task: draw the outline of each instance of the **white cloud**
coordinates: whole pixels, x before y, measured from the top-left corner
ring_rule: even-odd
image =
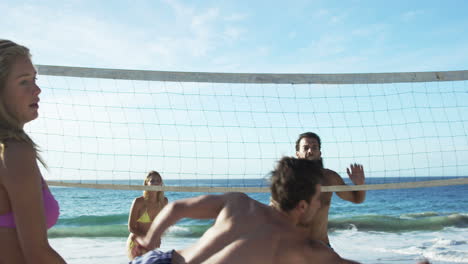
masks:
[[[13,5],[9,6],[0,4],[1,9],[4,14],[0,19],[3,38],[10,38],[31,47],[36,63],[43,64],[122,68],[153,69],[183,69],[193,61],[209,55],[211,58],[218,48],[239,40],[245,30],[235,25],[234,20],[243,18],[240,14],[232,16],[228,26],[219,8],[193,8],[178,1],[166,0],[165,2],[175,14],[174,22],[170,28],[166,28],[136,25],[129,24],[125,21],[108,21],[89,13],[82,11],[78,12],[71,7],[62,9],[58,13],[56,7],[45,5]]]
[[[439,57],[433,45],[425,50],[427,55],[414,56],[413,62],[405,64],[392,59],[399,57],[404,61],[410,61],[394,51],[400,45],[412,48],[399,38],[398,31],[389,24],[360,24],[356,27],[345,27],[343,21],[353,18],[343,11],[331,9],[319,8],[312,12],[313,19],[329,24],[335,22],[334,31],[328,31],[317,25],[306,29],[297,25],[289,27],[289,31],[274,38],[264,29],[258,28],[259,24],[249,25],[257,17],[251,17],[236,10],[227,10],[221,5],[211,6],[203,6],[199,3],[171,0],[161,0],[154,9],[148,8],[147,12],[140,13],[137,19],[129,14],[128,19],[112,20],[109,12],[96,9],[90,12],[83,8],[84,4],[65,4],[61,5],[30,2],[29,4],[0,2],[2,13],[0,20],[2,38],[8,38],[29,46],[33,54],[35,63],[46,64],[112,68],[194,71],[242,71],[265,72],[272,71],[281,72],[293,70],[302,72],[315,69],[325,69],[329,72],[345,70],[355,72],[359,69],[370,71],[387,66],[391,69],[399,70],[436,57],[442,63],[431,63],[444,69],[444,65],[453,65],[447,58],[451,58],[463,65],[461,52],[457,54],[451,49],[455,44],[447,43],[443,48],[451,53]],[[440,27],[447,36],[458,36],[464,25],[460,23],[459,27],[441,25]],[[400,19],[416,19],[426,12],[421,10],[415,10],[404,14],[398,13]],[[434,28],[430,33],[436,37],[438,32]],[[467,42],[463,39],[457,42],[463,45]],[[363,63],[357,66],[348,63]],[[374,61],[375,65],[364,63]]]
[[[42,6],[23,5],[9,8],[4,17],[5,21],[12,21],[15,27],[9,27],[7,34],[12,38],[29,46],[37,63],[47,63],[67,65],[76,64],[91,66],[97,65],[104,66],[121,66],[126,65],[130,67],[141,64],[146,65],[150,62],[148,56],[148,50],[145,43],[138,43],[139,31],[122,24],[111,24],[83,14],[75,14],[65,9],[58,13],[53,7]]]

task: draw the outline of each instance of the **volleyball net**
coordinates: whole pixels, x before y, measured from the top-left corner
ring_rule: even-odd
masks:
[[[322,141],[322,155],[325,167],[335,171],[347,180],[346,168],[352,163],[363,163],[368,185],[324,187],[325,191],[388,189],[468,184],[468,71],[397,73],[337,74],[255,74],[147,71],[105,69],[37,65],[39,76],[38,84],[42,88],[39,118],[27,126],[27,131],[41,147],[41,152],[50,170],[43,170],[50,185],[118,189],[211,192],[239,191],[246,192],[268,192],[268,174],[282,156],[295,156],[295,143],[299,134],[310,131],[318,134]],[[146,174],[152,170],[159,171],[166,186],[141,186]]]

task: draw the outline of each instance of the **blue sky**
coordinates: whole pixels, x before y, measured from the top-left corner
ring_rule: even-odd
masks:
[[[53,1],[15,1],[7,0],[0,2],[1,37],[12,39],[30,47],[34,55],[35,63],[42,64],[98,67],[182,71],[320,73],[423,71],[466,70],[468,61],[468,26],[468,1],[265,1],[177,1],[165,0],[143,1]]]

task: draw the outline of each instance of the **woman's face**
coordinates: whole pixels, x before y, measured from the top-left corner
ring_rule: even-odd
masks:
[[[3,95],[4,96],[3,101],[5,104],[7,111],[15,117],[20,124],[21,128],[26,123],[35,119],[38,117],[39,99],[40,89],[36,84],[36,75],[37,73],[30,59],[24,55],[16,59],[12,66],[11,71],[7,78]]]
[[[162,185],[162,180],[160,176],[156,174],[153,174],[148,178],[146,186],[147,185],[154,185],[158,186]]]

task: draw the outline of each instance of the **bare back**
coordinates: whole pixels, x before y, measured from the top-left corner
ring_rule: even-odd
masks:
[[[310,259],[304,253],[312,250],[305,234],[291,224],[284,216],[271,207],[258,202],[241,194],[236,194],[220,212],[213,226],[205,232],[198,242],[188,248],[177,251],[183,258],[178,259],[178,257],[173,258],[173,263],[241,263],[245,264],[254,263],[270,263],[274,264],[287,263],[310,263]]]

